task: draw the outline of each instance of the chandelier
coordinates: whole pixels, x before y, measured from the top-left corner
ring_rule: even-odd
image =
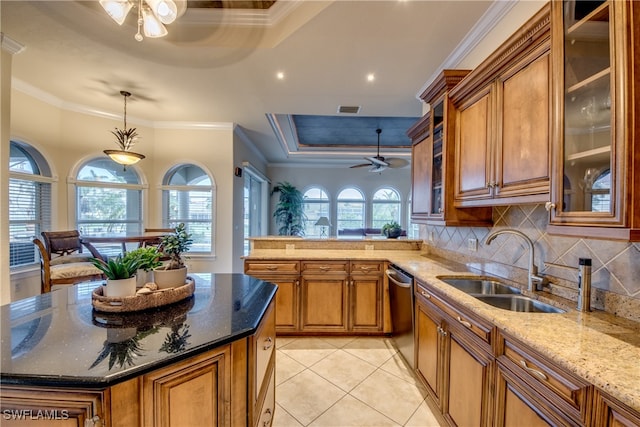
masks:
[[[126,91],[120,91],[120,93],[124,98],[124,125],[123,129],[116,128],[116,130],[111,132],[116,138],[116,142],[120,148],[120,150],[104,150],[104,153],[117,163],[123,165],[125,170],[127,165],[132,165],[145,158],[144,155],[130,151],[131,147],[137,142],[138,136],[136,128],[127,128],[126,111],[127,98],[131,96],[131,93]]]
[[[173,0],[99,0],[100,4],[108,14],[117,24],[122,25],[131,9],[137,6],[137,32],[134,37],[137,41],[143,41],[142,29],[146,37],[155,38],[162,37],[168,34],[167,30],[163,24],[170,24],[178,17],[178,10],[176,4]]]

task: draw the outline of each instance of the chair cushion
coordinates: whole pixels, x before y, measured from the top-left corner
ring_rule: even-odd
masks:
[[[103,274],[102,272],[89,262],[78,262],[80,263],[65,264],[61,264],[50,267],[50,274],[51,280],[70,279],[87,276]]]
[[[93,256],[89,253],[73,253],[73,254],[62,256],[52,258],[50,262],[51,266],[64,264],[85,262],[84,263],[90,262],[90,260]]]

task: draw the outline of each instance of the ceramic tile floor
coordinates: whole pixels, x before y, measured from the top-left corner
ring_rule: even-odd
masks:
[[[278,337],[276,343],[276,408],[273,427],[325,426],[342,427],[368,426],[373,427],[397,426],[416,427],[439,427],[440,425],[425,401],[426,391],[406,365],[389,339],[381,337]]]

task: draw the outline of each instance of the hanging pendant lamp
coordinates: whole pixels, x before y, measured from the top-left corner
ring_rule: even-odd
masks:
[[[126,171],[126,166],[132,165],[145,158],[144,155],[130,151],[132,146],[137,142],[138,136],[136,128],[127,128],[126,110],[127,98],[131,96],[131,93],[126,91],[120,91],[120,93],[124,98],[124,125],[123,129],[114,128],[117,130],[111,132],[116,138],[116,142],[120,148],[120,150],[104,150],[104,153],[117,163],[123,165]]]

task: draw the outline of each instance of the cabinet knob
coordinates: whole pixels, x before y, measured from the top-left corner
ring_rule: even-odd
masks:
[[[551,202],[546,202],[545,204],[545,208],[547,211],[551,211],[551,210],[556,208],[556,204]]]
[[[274,271],[278,269],[278,266],[273,265],[270,265],[266,266],[266,269],[272,271]]]
[[[432,298],[431,297],[431,295],[426,292],[427,291],[421,290],[420,292],[422,296],[423,296],[428,299]]]
[[[85,419],[84,423],[84,427],[97,427],[102,425],[102,423],[99,416],[93,416],[95,417]]]
[[[263,421],[263,427],[267,427],[271,424],[272,418],[272,412],[270,408],[268,408],[265,410],[265,414],[269,416],[269,418]]]
[[[332,268],[329,266],[321,266],[318,268],[322,271],[328,271]]]
[[[265,344],[263,348],[265,350],[267,350],[271,348],[273,344],[273,340],[272,337],[267,337],[265,340]]]

